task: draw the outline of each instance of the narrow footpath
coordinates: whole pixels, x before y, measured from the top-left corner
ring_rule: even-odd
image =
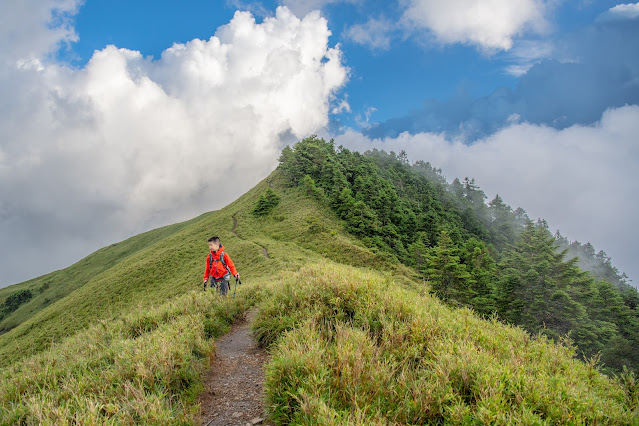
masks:
[[[241,240],[244,240],[237,234],[236,229],[237,231],[238,222],[236,216],[237,212],[232,216],[233,222],[233,227],[231,232],[238,238]],[[264,255],[267,259],[270,258],[266,247],[263,246],[258,243],[254,242],[257,245],[261,247]]]
[[[205,383],[205,390],[200,397],[201,413],[201,424],[206,426],[219,425],[263,425],[266,417],[263,398],[264,378],[263,364],[268,360],[267,352],[259,348],[250,331],[250,323],[255,314],[254,310],[248,312],[244,320],[234,325],[229,333],[219,338],[216,342],[216,357]]]

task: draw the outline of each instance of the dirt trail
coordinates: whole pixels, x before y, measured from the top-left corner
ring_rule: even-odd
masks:
[[[238,223],[236,216],[237,213],[235,213],[232,217],[233,221],[233,225],[232,232],[235,236],[241,239],[236,232],[237,227]]]
[[[205,390],[200,398],[201,410],[201,423],[206,426],[219,425],[245,425],[264,424],[265,414],[263,398],[264,375],[263,366],[268,358],[267,353],[258,347],[250,331],[249,325],[256,312],[251,310],[242,322],[235,324],[230,332],[216,341],[216,357],[206,381]]]
[[[233,222],[232,233],[237,237],[242,240],[244,239],[240,237],[239,236],[236,231],[237,230],[238,222],[236,216],[237,212],[232,216]],[[255,242],[254,243],[258,245],[262,248],[263,253],[266,258],[270,258],[268,253],[267,248]]]

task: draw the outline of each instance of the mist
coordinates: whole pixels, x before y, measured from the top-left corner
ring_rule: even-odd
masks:
[[[443,133],[403,133],[395,138],[372,139],[362,133],[350,130],[335,138],[335,143],[361,152],[375,148],[398,153],[405,149],[411,161],[422,160],[441,168],[449,183],[455,178],[474,177],[490,201],[497,194],[513,208],[522,207],[532,219],[542,218],[547,220],[552,231],[559,229],[564,236],[573,241],[589,242],[612,257],[612,264],[636,281],[639,273],[635,260],[639,254],[636,243],[639,239],[639,229],[636,225],[636,212],[639,207],[639,202],[636,196],[639,192],[639,147],[636,142],[639,131],[639,106],[634,105],[606,110],[595,124],[587,126],[576,125],[560,130],[548,126],[525,123],[512,124],[489,136],[472,142],[451,139]]]

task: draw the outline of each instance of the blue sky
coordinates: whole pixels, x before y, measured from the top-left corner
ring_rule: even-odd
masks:
[[[478,97],[488,95],[497,87],[513,87],[518,79],[503,70],[511,63],[507,55],[485,55],[472,46],[459,45],[443,46],[424,46],[418,35],[405,40],[403,35],[395,34],[388,48],[377,48],[355,42],[347,33],[353,25],[365,23],[372,16],[386,15],[391,19],[400,19],[399,5],[383,1],[365,2],[339,2],[326,4],[321,11],[329,21],[329,28],[332,33],[330,44],[339,44],[344,56],[344,64],[350,68],[351,74],[348,85],[340,92],[347,93],[353,112],[338,118],[349,125],[357,126],[355,116],[364,114],[371,106],[377,109],[371,118],[382,121],[405,115],[412,110],[420,108],[424,99],[446,100],[462,92]],[[175,42],[183,43],[196,38],[209,39],[218,27],[230,21],[237,9],[233,2],[191,0],[178,3],[166,2],[89,1],[83,5],[75,19],[75,29],[81,38],[60,53],[61,58],[79,66],[87,62],[95,50],[100,50],[108,44],[140,51],[143,55],[158,58],[164,50]],[[278,2],[240,3],[253,12],[257,20],[274,15]]]
[[[1,4],[0,10],[0,88],[4,94],[0,110],[0,287],[66,266],[98,248],[131,235],[224,206],[266,176],[276,165],[279,151],[285,144],[315,133],[355,149],[407,150],[410,160],[426,160],[442,168],[447,178],[473,176],[491,199],[497,193],[514,208],[521,206],[533,217],[542,217],[572,240],[589,241],[612,256],[614,264],[634,279],[639,273],[634,261],[639,233],[633,214],[637,207],[639,156],[639,4],[597,0],[497,0],[493,1],[379,0],[180,1],[16,0]],[[48,255],[34,266],[30,261],[44,250]],[[205,172],[213,161],[217,173]]]
[[[428,30],[389,29],[386,34],[387,44],[380,46],[358,40],[352,33],[354,27],[365,25],[371,19],[386,19],[391,22],[401,21],[406,2],[364,1],[309,1],[307,6],[298,6],[300,16],[315,5],[328,20],[332,45],[339,45],[350,73],[349,81],[336,95],[346,95],[351,110],[330,118],[340,125],[361,129],[372,137],[395,136],[404,131],[445,131],[459,134],[460,123],[464,124],[469,142],[502,128],[512,114],[518,114],[522,120],[564,128],[577,123],[586,124],[597,121],[606,108],[636,103],[639,97],[636,89],[623,88],[623,81],[612,81],[619,58],[631,56],[635,72],[639,59],[634,47],[639,29],[636,21],[604,23],[601,18],[618,3],[607,1],[549,2],[544,5],[544,29],[540,31],[522,31],[511,33],[512,47],[504,49],[471,41],[445,43],[429,40]],[[182,2],[165,2],[87,1],[73,20],[79,40],[58,52],[60,59],[80,68],[99,50],[110,44],[156,58],[175,42],[184,43],[195,38],[209,39],[218,27],[230,21],[238,8],[251,11],[258,21],[273,15],[280,2],[217,2],[193,0]],[[551,95],[543,90],[574,99],[573,103],[549,108]],[[617,51],[607,67],[596,61],[607,61],[611,48]],[[500,109],[486,108],[496,98],[501,100]],[[627,37],[625,46],[617,44],[614,37]],[[511,102],[503,104],[505,91]],[[555,93],[558,87],[566,88],[564,93]],[[611,81],[601,78],[607,73]]]

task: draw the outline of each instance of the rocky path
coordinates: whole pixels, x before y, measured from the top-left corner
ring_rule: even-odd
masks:
[[[229,333],[219,338],[216,342],[216,357],[206,381],[205,390],[200,398],[201,412],[201,424],[206,426],[219,425],[249,425],[264,424],[265,414],[263,398],[264,375],[263,366],[268,357],[265,351],[259,348],[250,331],[249,325],[256,312],[251,310],[242,322],[235,324]]]

